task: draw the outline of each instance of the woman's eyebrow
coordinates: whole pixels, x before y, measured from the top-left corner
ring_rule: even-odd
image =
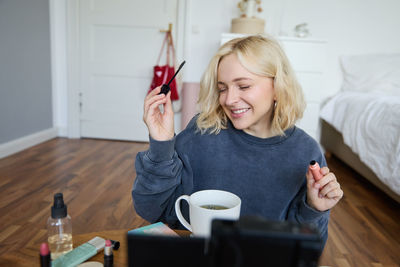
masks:
[[[232,81],[235,82],[245,80],[253,80],[251,78],[243,77],[238,77],[240,78],[236,78]]]
[[[235,82],[236,82],[244,80],[253,80],[251,78],[243,77],[238,77],[240,78],[236,78],[232,81]],[[225,83],[221,81],[219,81],[216,83],[223,85],[225,85]]]

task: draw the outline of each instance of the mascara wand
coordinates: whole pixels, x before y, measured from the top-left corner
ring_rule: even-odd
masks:
[[[167,94],[170,90],[170,86],[169,86],[175,77],[179,72],[185,63],[185,61],[183,61],[180,65],[178,69],[168,83],[169,84],[163,84],[161,90],[159,94],[163,94],[167,95]]]

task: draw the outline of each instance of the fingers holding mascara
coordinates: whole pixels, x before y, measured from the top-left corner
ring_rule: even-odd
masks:
[[[161,86],[154,88],[146,97],[144,102],[144,106],[143,120],[146,121],[145,118],[146,118],[149,111],[150,107],[155,101],[159,101],[165,98],[165,95],[159,94],[160,90],[161,90]]]
[[[143,120],[147,126],[150,135],[153,139],[161,141],[172,139],[174,135],[174,120],[173,118],[174,114],[172,108],[172,103],[170,97],[170,92],[166,95],[160,94],[161,86],[151,91],[145,99],[144,104],[144,109]]]

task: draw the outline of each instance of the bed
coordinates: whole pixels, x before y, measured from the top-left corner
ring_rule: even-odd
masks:
[[[341,90],[323,105],[320,112],[321,124],[321,137],[320,141],[325,150],[335,155],[395,200],[400,203],[400,54],[375,54],[373,55],[364,55],[348,56],[340,58],[343,75],[343,82]]]

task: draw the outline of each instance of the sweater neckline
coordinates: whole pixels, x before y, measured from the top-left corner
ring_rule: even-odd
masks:
[[[228,119],[228,128],[230,128],[234,133],[242,138],[242,139],[251,144],[262,145],[276,145],[285,141],[286,140],[295,132],[296,126],[294,126],[284,131],[285,135],[281,136],[279,135],[266,138],[262,138],[251,135],[242,130],[239,130],[234,127],[232,123]]]

